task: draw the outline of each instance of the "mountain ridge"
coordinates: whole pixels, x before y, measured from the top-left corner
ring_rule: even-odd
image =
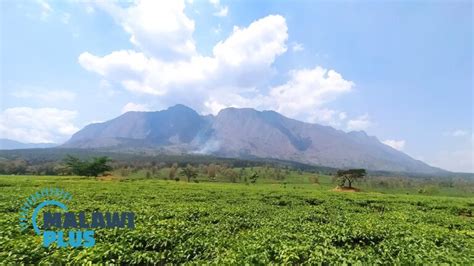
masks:
[[[89,125],[76,133],[61,147],[68,148],[147,149],[155,149],[162,152],[177,153],[199,153],[238,158],[254,157],[280,159],[338,168],[365,168],[370,170],[430,173],[441,173],[446,171],[428,165],[382,143],[376,137],[367,135],[364,131],[345,132],[328,126],[308,123],[286,117],[274,111],[260,111],[250,108],[224,108],[216,115],[199,115],[195,110],[183,105],[175,105],[165,110],[149,112],[128,112],[108,121]]]
[[[25,143],[9,139],[4,138],[0,138],[0,150],[24,149],[39,148],[49,148],[54,147],[59,145],[60,144],[52,143]]]

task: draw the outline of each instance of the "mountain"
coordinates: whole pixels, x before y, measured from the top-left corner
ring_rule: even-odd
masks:
[[[113,150],[145,149],[168,153],[201,153],[228,157],[249,158],[254,157],[280,159],[338,168],[365,168],[370,170],[421,173],[441,173],[445,171],[430,166],[382,143],[375,137],[369,136],[363,131],[346,132],[322,125],[306,123],[288,118],[274,111],[258,111],[248,108],[229,108],[221,110],[216,116],[201,116],[192,109],[183,105],[176,105],[166,110],[154,112],[129,112],[107,122],[89,125],[72,136],[70,140],[60,147],[67,148],[97,148]]]
[[[24,143],[8,139],[0,139],[0,150],[24,149],[39,148],[50,148],[58,145],[59,144],[49,143]]]

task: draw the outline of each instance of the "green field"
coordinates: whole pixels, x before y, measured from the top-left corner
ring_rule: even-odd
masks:
[[[87,263],[174,263],[257,264],[280,263],[286,264],[311,263],[343,263],[418,264],[427,263],[474,264],[474,224],[473,220],[474,200],[473,196],[455,197],[373,192],[348,193],[330,191],[330,183],[312,184],[273,184],[213,183],[207,182],[191,183],[150,179],[131,178],[122,180],[100,181],[93,178],[76,177],[22,176],[0,176],[0,262],[8,264],[17,263]],[[67,207],[78,212],[129,210],[136,212],[136,229],[96,229],[96,245],[91,248],[42,248],[40,236],[35,235],[32,229],[24,233],[19,230],[19,210],[27,197],[44,187],[59,187],[71,193],[74,197]]]

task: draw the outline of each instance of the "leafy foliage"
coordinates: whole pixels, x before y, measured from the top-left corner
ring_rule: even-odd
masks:
[[[0,261],[5,264],[213,264],[221,265],[306,264],[449,264],[472,265],[474,261],[472,254],[474,247],[474,198],[443,197],[416,195],[395,195],[376,193],[338,193],[322,189],[317,185],[288,185],[256,183],[252,185],[226,183],[189,183],[150,179],[113,181],[102,181],[82,177],[0,176]],[[32,228],[22,234],[18,229],[18,212],[23,200],[37,191],[39,187],[62,187],[74,196],[68,207],[75,212],[95,210],[102,211],[131,210],[136,213],[136,230],[119,229],[115,230],[105,229],[96,230],[96,245],[92,248],[41,248],[41,238],[35,235]]]
[[[186,177],[188,182],[192,181],[190,180],[195,180],[198,174],[196,169],[192,166],[189,163],[186,167],[181,170],[181,175],[182,175]]]
[[[73,174],[81,176],[94,176],[96,177],[108,171],[112,170],[112,167],[106,164],[111,160],[104,156],[98,157],[93,157],[91,160],[87,161],[80,160],[79,158],[70,155],[66,155],[68,156],[64,160],[64,162],[70,169]]]
[[[258,181],[259,175],[257,172],[253,172],[249,179],[250,179],[251,184],[252,183],[256,183],[257,179]]]
[[[348,187],[351,188],[354,181],[361,179],[366,176],[366,170],[364,169],[350,169],[348,170],[338,170],[335,177],[339,178],[341,186],[345,186],[346,181],[348,183]]]

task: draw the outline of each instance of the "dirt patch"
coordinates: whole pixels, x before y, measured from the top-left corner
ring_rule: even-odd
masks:
[[[331,190],[331,191],[340,192],[360,192],[361,190],[357,188],[351,187],[353,188],[345,187],[337,186],[337,187]]]

